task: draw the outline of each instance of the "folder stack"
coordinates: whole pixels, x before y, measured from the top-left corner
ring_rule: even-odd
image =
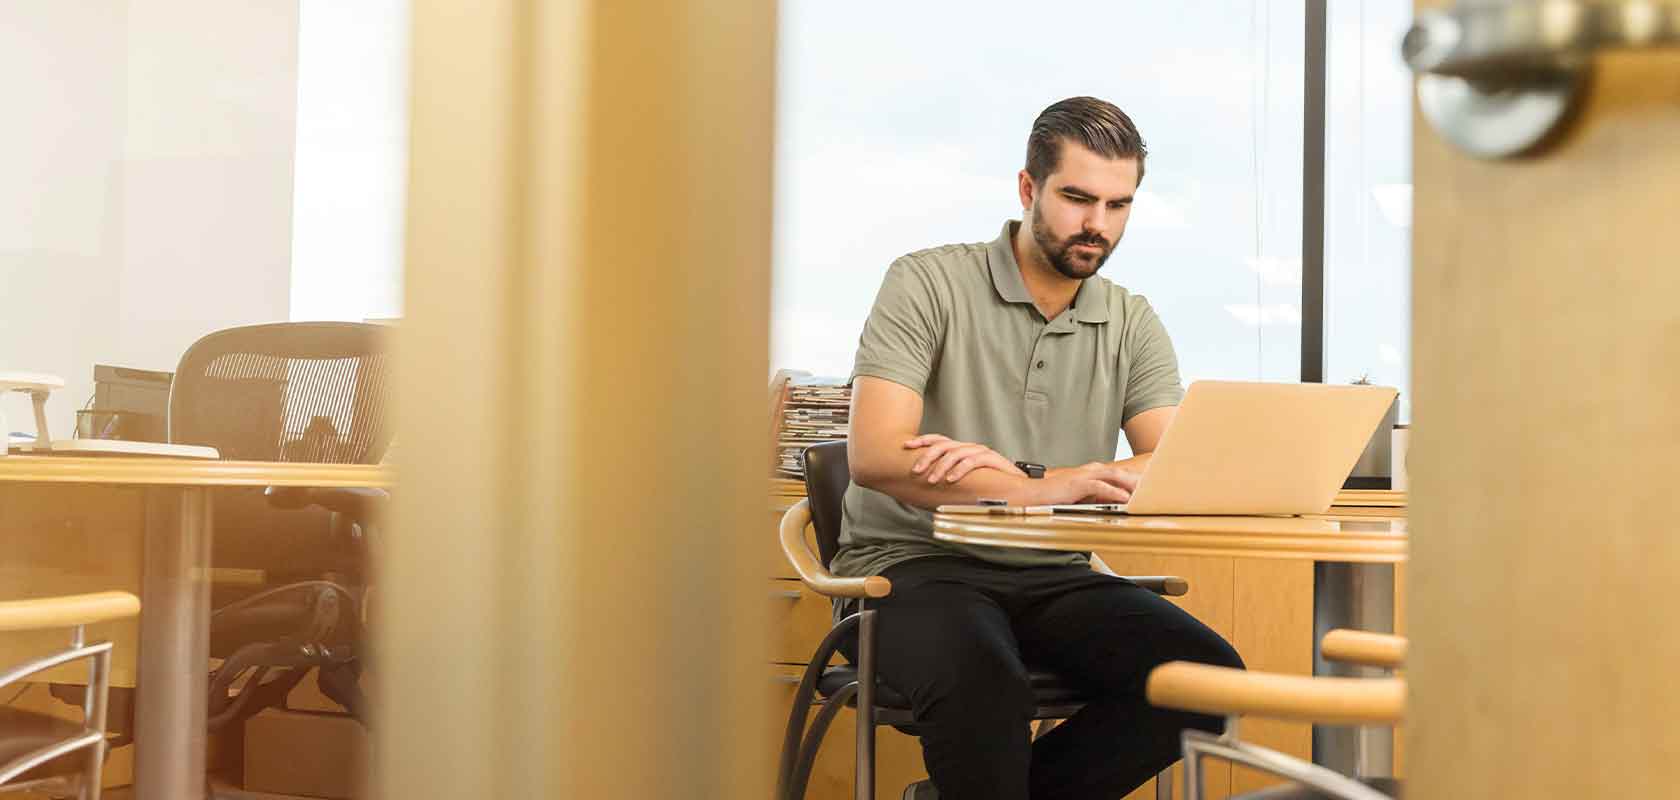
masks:
[[[802,481],[803,473],[799,459],[802,450],[813,444],[847,438],[851,389],[841,379],[807,378],[794,378],[788,383],[786,399],[781,410],[780,431],[777,441],[777,475]]]

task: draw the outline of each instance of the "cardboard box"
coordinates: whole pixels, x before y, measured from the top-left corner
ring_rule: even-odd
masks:
[[[285,709],[295,711],[314,711],[342,714],[348,711],[337,702],[329,698],[320,690],[318,682],[318,670],[312,668],[296,686],[289,692],[285,702]],[[372,670],[364,670],[356,682],[365,696],[369,698],[370,706],[372,696],[377,689],[377,676]]]
[[[366,730],[348,715],[269,709],[251,718],[245,725],[244,758],[244,788],[251,791],[304,796],[340,800],[365,797],[368,748]]]
[[[345,708],[322,693],[318,685],[318,670],[312,668],[296,686],[288,693],[285,703],[286,710],[335,713],[342,714],[347,710]]]

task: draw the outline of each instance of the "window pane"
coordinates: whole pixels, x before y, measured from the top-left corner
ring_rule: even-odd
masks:
[[[1303,3],[1157,3],[1069,2],[1036,6],[1029,17],[1014,3],[966,3],[959,15],[937,4],[788,0],[782,5],[772,366],[842,376],[849,373],[859,331],[889,262],[904,253],[941,244],[989,240],[1021,213],[1015,187],[1032,121],[1045,106],[1064,97],[1087,94],[1113,101],[1133,117],[1150,148],[1147,169],[1126,235],[1101,274],[1150,298],[1176,343],[1185,378],[1299,379]]]
[[[390,318],[400,316],[408,136],[409,0],[304,0],[299,4],[297,122],[293,196],[291,320]]]
[[[1403,0],[1364,0],[1329,3],[1327,68],[1326,167],[1326,381],[1348,382],[1367,375],[1372,382],[1401,388],[1399,420],[1409,421],[1409,316],[1411,181],[1411,75],[1400,58],[1398,44],[1412,21],[1412,4]]]

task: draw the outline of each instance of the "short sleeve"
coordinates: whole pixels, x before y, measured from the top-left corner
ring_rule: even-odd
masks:
[[[907,256],[896,261],[889,267],[860,337],[852,377],[869,376],[889,380],[923,394],[942,344],[946,308],[933,276],[925,265]]]
[[[1145,411],[1155,408],[1179,405],[1184,395],[1175,350],[1162,322],[1143,297],[1135,297],[1135,308],[1127,315],[1129,328],[1126,345],[1130,361],[1123,403],[1122,423]]]

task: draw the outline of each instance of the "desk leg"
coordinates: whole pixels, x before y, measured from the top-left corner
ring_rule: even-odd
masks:
[[[205,782],[207,725],[209,582],[211,503],[209,489],[186,487],[148,487],[145,498],[145,522],[135,722],[135,780],[137,800],[181,800],[203,797]]]
[[[1314,675],[1373,677],[1383,674],[1382,670],[1325,662],[1318,647],[1325,633],[1337,627],[1392,634],[1394,622],[1394,570],[1393,565],[1317,562],[1314,571]],[[1315,726],[1312,740],[1313,762],[1343,774],[1375,777],[1391,775],[1393,762],[1393,730],[1386,727]]]

